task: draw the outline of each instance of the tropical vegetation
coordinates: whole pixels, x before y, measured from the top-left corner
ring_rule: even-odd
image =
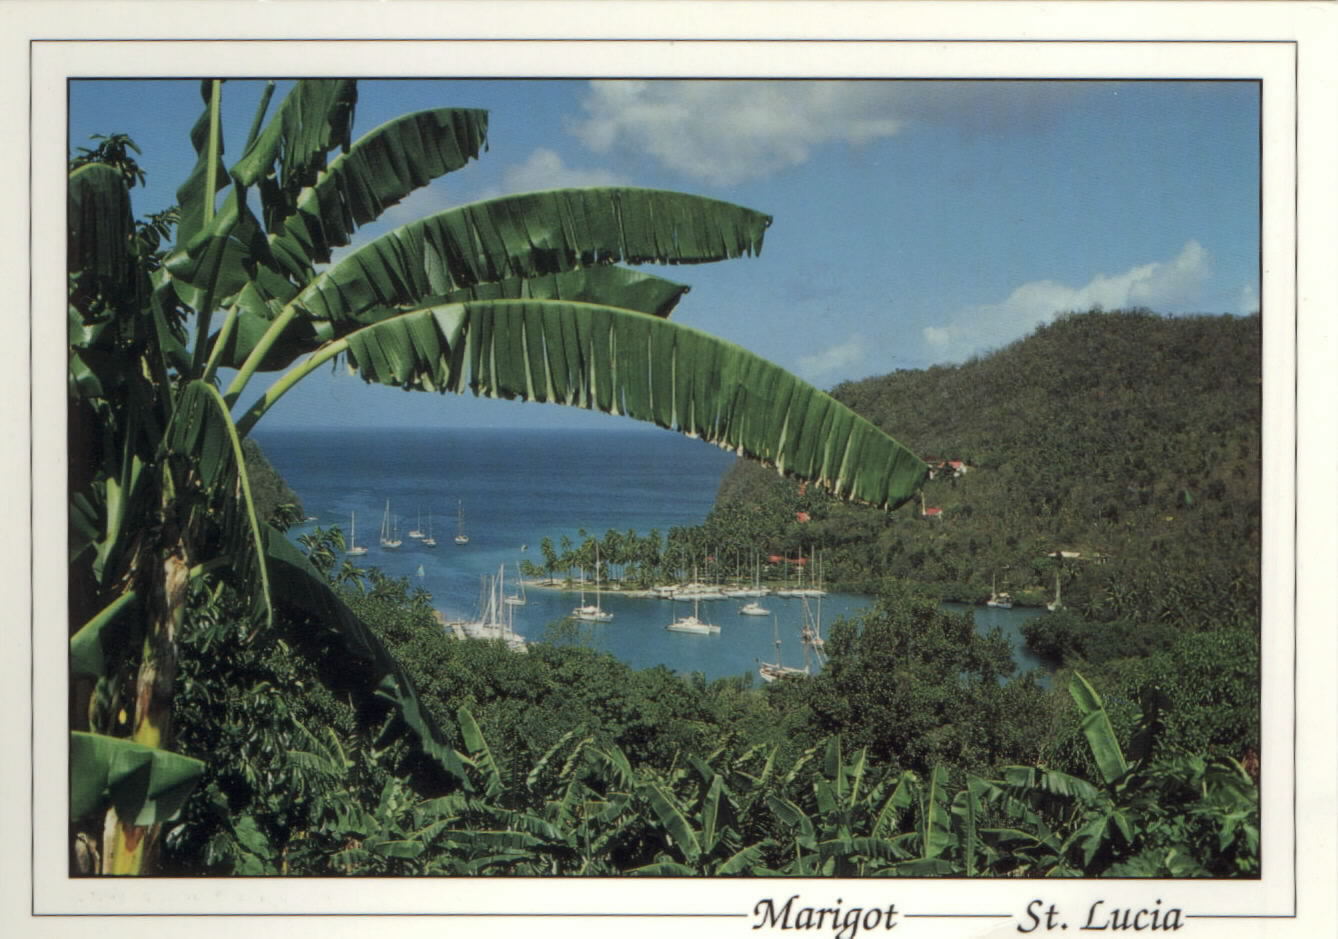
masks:
[[[304,628],[308,655],[319,645],[331,682],[356,701],[360,719],[384,722],[382,742],[407,736],[421,790],[465,791],[471,783],[447,722],[427,710],[405,668],[312,564],[257,507],[242,443],[250,431],[293,386],[324,364],[342,360],[365,380],[404,388],[556,403],[624,415],[724,445],[850,499],[888,507],[910,498],[926,469],[910,451],[835,400],[743,349],[666,319],[687,287],[622,265],[704,263],[758,253],[771,218],[756,211],[692,195],[631,188],[560,190],[504,197],[441,211],[354,247],[354,233],[414,190],[478,157],[486,142],[487,113],[447,107],[408,114],[352,139],[358,89],[352,80],[298,80],[270,114],[274,82],[260,95],[243,152],[230,167],[223,162],[223,80],[201,82],[202,111],[189,136],[198,160],[169,209],[136,221],[129,194],[144,177],[137,146],[122,134],[105,137],[70,160],[68,193],[72,866],[80,872],[139,873],[152,869],[164,822],[176,817],[213,754],[181,755],[180,672],[220,699],[235,690],[192,668],[187,639],[206,641],[211,671],[223,646],[245,648],[282,628]],[[253,379],[263,370],[282,373],[258,394]],[[329,741],[327,725],[308,728],[316,741]]]
[[[135,141],[114,134],[75,154],[70,167],[70,581],[71,869],[73,873],[832,876],[1258,876],[1258,578],[1248,559],[1258,522],[1248,395],[1259,366],[1243,357],[1236,385],[1184,396],[1178,423],[1196,432],[1209,408],[1214,431],[1199,434],[1184,479],[1149,457],[1138,434],[1157,423],[1140,372],[1046,410],[1039,375],[1068,376],[1064,342],[1019,364],[1017,348],[953,369],[891,375],[892,391],[821,393],[740,349],[667,319],[686,288],[624,265],[722,260],[758,252],[770,218],[747,209],[682,194],[620,188],[516,195],[448,210],[355,246],[353,234],[417,187],[478,157],[486,140],[486,114],[450,108],[405,116],[353,140],[354,82],[297,81],[267,121],[272,87],[262,94],[243,155],[229,167],[220,153],[222,82],[206,81],[192,141],[200,159],[173,207],[136,221],[128,196],[144,175]],[[427,593],[348,560],[341,530],[320,528],[290,539],[298,499],[264,465],[247,435],[292,387],[321,365],[342,360],[368,382],[603,409],[709,439],[791,476],[774,484],[736,469],[705,527],[664,533],[606,533],[598,542],[605,575],[636,584],[704,563],[819,554],[829,574],[879,596],[869,615],[832,628],[822,673],[756,688],[746,676],[717,680],[628,667],[588,648],[562,623],[520,656],[498,643],[453,641],[441,629]],[[1068,606],[1030,641],[1056,665],[1052,682],[1014,672],[1006,641],[941,608],[942,597],[977,598],[987,572],[1012,564],[1014,592],[1033,603],[1058,567]],[[1019,423],[1063,420],[1100,391],[1112,397],[1108,425],[1084,444],[1098,469],[1050,450],[1053,511],[1015,512],[1015,487],[1031,485]],[[1139,562],[1142,540],[1174,494],[1167,473],[1188,494],[1186,523],[1155,532],[1179,574]],[[1142,314],[1064,320],[1038,335],[1055,338],[1132,322],[1158,342],[1161,319]],[[544,577],[593,561],[594,536],[541,545]],[[939,459],[966,457],[971,474],[926,482],[928,467],[886,431]],[[1213,568],[1181,530],[1241,538]],[[1154,592],[1174,574],[1193,597],[1159,619]],[[1080,568],[1052,552],[1068,545],[1107,562]],[[943,523],[913,518],[922,486]],[[1106,338],[1090,354],[1103,363],[1120,342]],[[968,397],[989,374],[992,395]]]

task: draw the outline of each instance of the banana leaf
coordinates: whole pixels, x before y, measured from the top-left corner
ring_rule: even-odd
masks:
[[[1093,757],[1106,785],[1112,785],[1127,774],[1129,768],[1122,752],[1109,717],[1100,697],[1082,675],[1075,672],[1069,686],[1069,691],[1081,714],[1081,727],[1088,742]]]
[[[495,797],[504,789],[500,770],[494,756],[470,710],[462,705],[457,712],[457,719],[466,749],[484,774],[485,782],[485,794],[490,797]]]
[[[237,429],[219,392],[212,384],[197,380],[189,383],[180,394],[178,407],[164,440],[166,453],[191,462],[198,474],[201,488],[211,504],[196,508],[203,525],[207,519],[215,531],[222,554],[231,559],[230,572],[239,593],[249,601],[252,611],[272,625],[273,613],[268,571],[264,561],[264,533],[257,515]]]
[[[640,787],[640,793],[648,802],[664,830],[671,836],[674,845],[689,864],[695,863],[702,852],[697,834],[673,798],[655,783],[649,783]]]
[[[216,136],[218,111],[215,105],[215,82],[204,79],[199,86],[204,109],[190,132],[190,139],[197,155],[197,160],[190,174],[177,191],[177,204],[180,210],[176,230],[176,251],[184,253],[187,245],[208,225],[212,211],[212,205],[218,190],[227,184],[228,176],[220,158],[222,150],[221,136]],[[210,190],[210,178],[214,184]]]
[[[89,163],[69,172],[67,193],[68,205],[67,266],[71,273],[88,273],[109,283],[126,283],[132,279],[134,269],[131,247],[134,225],[129,193],[119,172],[107,164]]]
[[[281,266],[297,279],[306,279],[313,265],[330,261],[332,248],[348,245],[354,229],[375,219],[413,191],[475,159],[486,145],[487,112],[473,109],[440,108],[403,115],[368,132],[328,166],[314,183],[302,191],[289,213],[271,218],[271,247]]]
[[[328,354],[347,350],[349,363],[365,380],[409,389],[474,393],[480,396],[550,402],[628,416],[704,439],[826,489],[843,499],[892,508],[910,499],[927,474],[927,466],[899,443],[825,393],[732,343],[650,316],[589,304],[530,300],[449,305],[415,311],[354,332]],[[721,383],[712,379],[726,362],[749,375],[747,382]],[[273,402],[268,397],[240,425],[244,430]],[[817,423],[826,427],[825,434],[810,430]]]
[[[524,279],[514,278],[464,288],[414,304],[415,308],[476,300],[545,299],[597,303],[667,318],[690,287],[644,272],[616,266],[601,266]],[[224,341],[219,362],[238,369],[265,335],[283,304],[293,297],[292,291],[281,293],[286,281],[278,284],[263,276],[263,271],[237,295],[238,312],[233,330],[224,340],[217,332],[210,343]],[[406,311],[378,308],[349,321],[293,320],[259,363],[257,371],[272,371],[288,367],[297,357],[315,351],[322,344],[365,323],[373,323]]]
[[[71,730],[70,741],[70,821],[77,821],[114,806],[120,819],[128,824],[142,827],[169,821],[178,814],[205,768],[203,761],[120,738]]]
[[[951,818],[947,805],[946,787],[947,779],[946,772],[942,766],[936,766],[931,774],[929,787],[924,796],[922,857],[926,859],[936,858],[950,848],[955,840],[951,830]]]
[[[296,301],[307,316],[337,322],[366,314],[379,319],[385,309],[400,307],[454,291],[512,279],[524,279],[616,263],[703,263],[759,253],[770,216],[719,200],[668,191],[626,188],[590,188],[545,191],[504,197],[450,209],[395,229],[355,250],[323,272]]]
[[[266,226],[272,231],[275,227],[271,219],[288,217],[303,187],[310,186],[325,167],[327,153],[336,148],[348,150],[357,98],[356,82],[348,79],[307,79],[296,82],[266,126],[253,140],[231,171],[240,186],[260,185],[266,209]]]

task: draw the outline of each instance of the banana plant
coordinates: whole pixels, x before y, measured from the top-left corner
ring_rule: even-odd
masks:
[[[474,109],[440,108],[404,115],[353,140],[356,82],[299,80],[270,115],[274,83],[261,94],[242,155],[229,167],[222,158],[224,81],[201,82],[202,112],[190,135],[197,163],[178,191],[174,244],[163,249],[164,219],[137,226],[127,188],[138,178],[103,162],[83,162],[69,172],[69,333],[72,730],[127,737],[139,746],[171,751],[175,664],[192,583],[222,583],[244,600],[258,631],[283,616],[338,633],[354,684],[392,710],[389,734],[406,734],[447,783],[467,788],[470,779],[446,733],[421,704],[407,675],[299,550],[256,512],[241,450],[242,440],[288,391],[322,365],[340,360],[367,381],[420,390],[555,403],[627,416],[719,444],[855,501],[891,508],[911,498],[927,467],[897,442],[825,394],[739,347],[667,319],[687,287],[625,265],[702,263],[756,255],[772,218],[750,209],[693,195],[633,188],[560,190],[503,197],[441,211],[354,247],[355,233],[417,188],[476,159],[486,146],[487,114]],[[138,874],[151,868],[160,822],[133,806],[105,799],[71,819],[84,833],[103,831],[102,869]],[[73,749],[72,779],[105,775],[106,745]],[[107,711],[126,714],[127,731],[95,721]],[[251,386],[261,371],[283,371],[261,394]],[[90,703],[119,693],[110,710]]]
[[[1100,695],[1082,675],[1074,672],[1068,687],[1100,781],[1093,781],[1043,767],[1005,767],[1002,780],[984,784],[983,797],[998,813],[1016,819],[1016,826],[983,833],[996,856],[1010,852],[1013,871],[1060,876],[1209,876],[1257,872],[1258,790],[1246,772],[1231,758],[1173,754],[1154,756],[1150,738],[1159,720],[1157,695],[1144,695],[1144,711],[1129,750],[1138,754],[1132,761],[1121,746]],[[1215,871],[1208,864],[1228,866]]]
[[[951,872],[951,864],[937,856],[943,850],[944,800],[942,779],[936,774],[928,792],[914,772],[886,773],[879,779],[868,779],[867,750],[861,749],[851,761],[844,760],[840,735],[833,735],[823,747],[823,757],[811,779],[811,794],[795,801],[780,795],[769,795],[766,800],[778,821],[790,831],[792,841],[787,850],[792,854],[782,872],[806,876],[860,876],[882,874],[913,876]]]

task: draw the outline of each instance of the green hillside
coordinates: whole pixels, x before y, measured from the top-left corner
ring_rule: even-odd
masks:
[[[984,601],[994,579],[1020,603],[1049,603],[1058,576],[1064,606],[1096,622],[1123,619],[1193,628],[1256,621],[1259,596],[1261,414],[1261,338],[1259,317],[1165,317],[1137,311],[1067,315],[1004,349],[963,364],[897,373],[838,386],[834,394],[930,461],[964,461],[964,474],[940,473],[923,490],[931,518],[922,517],[919,503],[890,515],[836,504],[741,461],[725,479],[707,531],[736,542],[757,536],[775,553],[819,552],[829,581],[865,587],[886,576],[916,580],[950,599]]]

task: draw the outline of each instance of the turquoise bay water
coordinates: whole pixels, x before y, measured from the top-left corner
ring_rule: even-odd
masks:
[[[601,536],[609,529],[645,532],[699,524],[710,510],[721,478],[736,457],[709,444],[676,435],[635,430],[588,430],[415,429],[260,430],[257,440],[316,521],[293,529],[294,537],[315,526],[340,526],[348,536],[351,513],[357,512],[356,540],[370,550],[356,562],[409,580],[432,594],[434,606],[449,619],[473,617],[479,609],[482,578],[504,565],[509,594],[521,559],[542,563],[539,540],[548,535],[556,545],[564,534],[579,543],[579,531]],[[699,615],[721,627],[720,633],[706,636],[665,631],[667,623],[692,611],[689,603],[604,594],[601,606],[615,617],[608,623],[578,625],[579,639],[637,668],[664,665],[678,672],[703,672],[708,679],[755,672],[757,660],[774,660],[772,616],[740,616],[745,599],[702,602]],[[515,631],[536,641],[580,602],[579,593],[529,588],[526,605],[515,608]],[[803,600],[769,597],[760,601],[777,619],[785,664],[802,665],[798,631],[804,617]],[[977,629],[1003,628],[1023,669],[1038,665],[1022,650],[1019,626],[1037,611],[974,608]],[[872,604],[871,597],[832,593],[821,601],[823,632],[839,617],[852,617]],[[387,499],[397,520],[402,547],[386,551],[377,542]],[[420,522],[425,530],[430,520],[437,547],[428,548],[404,534]],[[456,545],[457,504],[462,506],[468,545]]]

